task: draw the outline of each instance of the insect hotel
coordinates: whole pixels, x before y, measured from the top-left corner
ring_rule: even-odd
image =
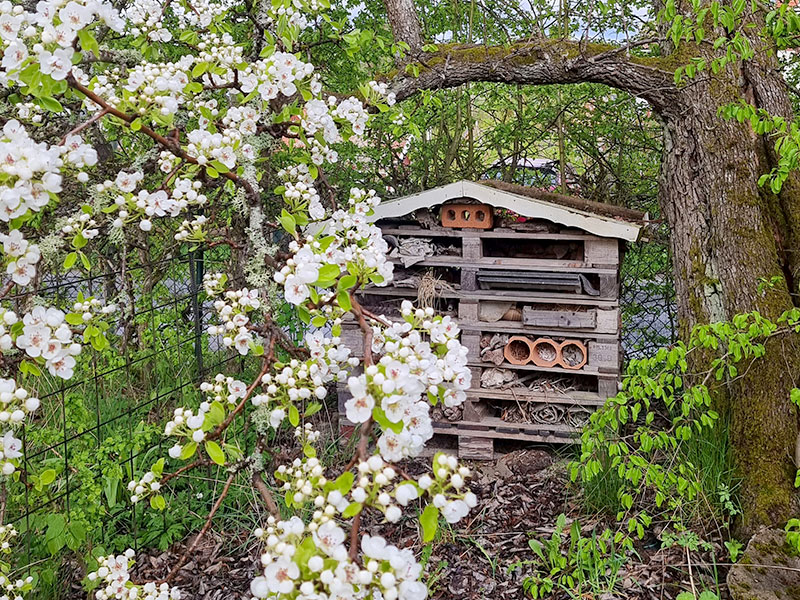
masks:
[[[381,204],[373,216],[389,244],[395,279],[386,287],[368,287],[361,295],[361,303],[375,313],[396,316],[404,299],[455,317],[462,331],[461,341],[468,349],[473,384],[462,407],[431,407],[435,435],[455,436],[461,458],[492,459],[495,439],[568,444],[575,439],[593,411],[618,391],[621,362],[619,294],[619,270],[625,242],[637,241],[645,215],[635,211],[501,182],[462,181]],[[345,322],[342,334],[359,349],[361,333],[355,322]],[[339,390],[340,425],[348,427],[343,404],[350,396],[343,385]]]

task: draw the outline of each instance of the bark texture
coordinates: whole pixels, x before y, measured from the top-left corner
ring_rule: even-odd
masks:
[[[415,8],[413,0],[385,0],[384,4],[392,31],[395,40],[405,42],[409,44],[412,54],[417,54],[421,49],[424,42],[420,25]]]
[[[735,64],[718,74],[703,74],[685,86],[674,85],[674,70],[687,59],[674,55],[658,59],[636,59],[617,47],[541,38],[505,47],[449,46],[419,61],[422,69],[418,78],[399,76],[393,86],[400,100],[421,90],[452,87],[473,81],[536,84],[600,83],[620,89],[646,100],[663,121],[664,141],[659,198],[670,227],[679,315],[684,334],[696,324],[731,319],[735,314],[756,310],[772,320],[795,304],[800,262],[800,176],[791,175],[778,196],[758,185],[758,178],[778,164],[772,141],[753,132],[749,125],[721,119],[718,108],[743,98],[775,115],[791,116],[790,102],[770,48],[755,38],[756,58],[744,64]],[[769,341],[768,356],[750,365],[740,365],[741,376],[728,384],[728,401],[735,466],[742,479],[743,533],[749,533],[762,525],[781,525],[795,510],[793,455],[798,426],[788,393],[800,376],[800,347],[795,340]],[[781,276],[784,282],[762,294],[757,291],[758,282]],[[686,57],[695,56],[707,49],[683,49]]]

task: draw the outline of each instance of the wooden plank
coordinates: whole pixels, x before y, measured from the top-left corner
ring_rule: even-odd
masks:
[[[584,329],[594,329],[597,324],[597,314],[595,310],[583,311],[558,311],[538,310],[527,307],[523,307],[523,323],[527,326],[545,328]]]
[[[502,400],[505,401],[518,401],[561,404],[587,406],[602,406],[605,402],[606,398],[594,392],[572,391],[565,394],[558,393],[536,392],[526,392],[496,391],[482,388],[475,390],[468,390],[467,393],[468,398]]]
[[[615,239],[603,238],[595,238],[584,241],[584,262],[595,265],[618,265],[620,260],[619,241]]]
[[[458,443],[458,454],[460,458],[471,460],[492,460],[494,457],[494,444],[492,439],[488,437],[477,437],[459,436]]]
[[[618,373],[618,367],[615,372],[608,363],[602,363],[602,367],[589,364],[580,369],[566,369],[562,367],[540,367],[530,363],[522,365],[515,365],[508,362],[503,362],[497,368],[517,370],[537,371],[556,374],[571,375],[597,376]],[[485,368],[495,367],[494,363],[483,362],[478,358],[475,360],[469,360],[468,365],[473,366],[481,366]],[[470,352],[469,357],[477,357],[480,355]],[[592,350],[588,350],[590,362],[591,360]],[[595,342],[588,342],[591,344]]]
[[[522,232],[507,228],[496,228],[492,230],[482,231],[479,237],[486,238],[503,239],[507,238],[564,241],[581,241],[598,238],[589,234],[569,233],[529,232]],[[412,225],[400,227],[378,223],[383,233],[389,235],[409,236],[418,237],[422,236],[433,237],[467,237],[475,235],[468,230],[448,229],[437,227],[426,228]]]
[[[461,268],[461,278],[460,282],[461,290],[467,292],[472,291],[476,291],[478,288],[477,274],[479,270],[470,268]]]
[[[474,356],[478,361],[480,356],[480,341],[481,337],[479,333],[469,332],[463,332],[461,336],[461,344],[467,348],[470,356]]]
[[[354,323],[342,322],[342,329],[341,337],[342,341],[342,346],[352,349],[352,355],[359,358],[363,358],[363,334],[360,328]]]
[[[596,311],[597,322],[595,331],[600,332],[619,333],[622,329],[620,311],[617,309],[600,309]]]
[[[491,408],[482,401],[467,400],[464,404],[463,417],[463,421],[482,422],[483,420],[491,415]]]
[[[415,266],[433,266],[490,269],[515,269],[531,271],[550,271],[558,273],[571,272],[579,272],[583,273],[616,275],[618,271],[614,268],[595,267],[580,261],[572,261],[541,259],[529,259],[490,257],[485,257],[478,259],[469,260],[456,256],[439,257],[433,256],[416,263]],[[401,265],[400,257],[393,257],[389,259],[396,264]]]
[[[546,429],[539,428],[540,434],[524,433],[501,432],[494,430],[488,430],[484,431],[467,429],[445,429],[434,426],[434,434],[456,435],[460,437],[498,439],[525,441],[539,443],[562,444],[573,444],[579,441],[580,432],[576,429],[573,433],[567,432],[548,433]]]
[[[603,273],[599,275],[600,286],[599,289],[601,297],[614,298],[619,297],[620,287],[618,276],[616,271],[612,274]]]
[[[524,334],[541,337],[545,336],[556,337],[579,337],[583,339],[595,339],[599,341],[612,342],[619,339],[616,330],[607,332],[603,331],[586,331],[551,329],[544,329],[524,326],[512,321],[500,321],[492,323],[479,321],[477,322],[459,321],[459,327],[464,331],[477,331],[489,333],[497,333]]]
[[[616,396],[619,390],[620,381],[616,377],[610,378],[598,378],[598,394],[604,398],[608,398]]]
[[[447,298],[485,300],[503,300],[534,303],[556,303],[560,304],[594,306],[609,308],[619,307],[619,302],[615,299],[573,294],[567,294],[552,292],[527,292],[504,290],[492,290],[491,292],[483,290],[470,291],[457,289],[451,291],[443,290],[439,295]],[[399,296],[411,298],[416,296],[416,288],[388,286],[384,287],[370,287],[361,293],[386,296]]]

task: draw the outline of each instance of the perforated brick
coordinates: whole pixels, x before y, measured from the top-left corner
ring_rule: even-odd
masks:
[[[460,228],[490,229],[493,225],[493,210],[491,206],[483,204],[449,204],[443,206],[441,210],[441,222],[444,227]]]

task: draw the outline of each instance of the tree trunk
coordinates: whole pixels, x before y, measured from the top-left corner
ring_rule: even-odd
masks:
[[[756,183],[765,169],[764,143],[747,125],[718,118],[717,109],[724,99],[715,95],[714,89],[732,89],[733,81],[698,82],[681,90],[681,103],[664,120],[664,149],[660,187],[660,203],[671,228],[671,240],[680,328],[685,336],[694,324],[728,320],[739,313],[756,310],[771,320],[793,306],[789,286],[792,278],[783,241],[787,238],[785,223],[798,224],[796,217],[785,214],[780,203]],[[766,357],[749,364],[737,365],[742,376],[729,384],[727,398],[722,400],[730,416],[730,437],[735,467],[741,480],[740,496],[743,512],[740,530],[747,536],[759,526],[782,524],[794,511],[793,461],[797,422],[788,394],[800,371],[800,348],[793,340],[769,341]],[[758,293],[758,283],[776,276],[785,278],[765,293]]]
[[[465,45],[444,47],[422,61],[419,78],[400,76],[393,86],[400,100],[420,90],[452,87],[476,80],[518,84],[603,83],[647,100],[663,121],[664,141],[659,200],[671,229],[671,241],[680,324],[684,336],[696,324],[732,319],[735,314],[756,311],[773,320],[796,303],[796,287],[800,266],[800,204],[800,175],[791,174],[779,196],[758,185],[758,178],[778,164],[773,144],[768,138],[755,135],[749,125],[721,119],[717,109],[742,98],[773,114],[791,116],[791,104],[770,50],[757,40],[757,28],[752,35],[757,58],[743,64],[732,64],[719,74],[702,73],[687,86],[677,87],[673,80],[677,57],[649,59],[632,57],[622,48],[567,40],[535,39],[501,48]],[[742,533],[749,534],[761,525],[780,525],[795,509],[792,459],[798,427],[789,394],[800,374],[800,343],[787,339],[768,341],[767,356],[749,365],[739,365],[740,376],[727,384],[734,465],[741,479]],[[758,283],[778,276],[782,280],[764,292],[758,292]],[[414,0],[384,0],[387,6],[397,1],[405,5]]]

